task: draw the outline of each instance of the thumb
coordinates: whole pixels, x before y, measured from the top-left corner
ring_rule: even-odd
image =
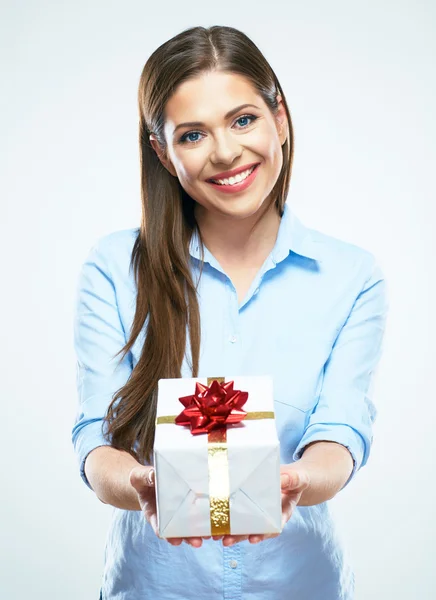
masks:
[[[139,466],[141,467],[134,467],[130,473],[130,484],[139,492],[145,487],[154,487],[155,483],[155,471],[153,467]]]
[[[301,477],[298,471],[292,470],[293,471],[281,472],[281,490],[292,490],[300,487],[303,482]]]

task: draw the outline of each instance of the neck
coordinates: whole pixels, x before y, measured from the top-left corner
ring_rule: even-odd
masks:
[[[256,267],[264,261],[271,251],[275,244],[281,219],[274,204],[268,208],[263,210],[262,208],[253,215],[244,219],[236,219],[229,216],[209,211],[196,202],[195,209],[195,217],[206,247],[221,264],[232,265],[243,265],[249,267]]]

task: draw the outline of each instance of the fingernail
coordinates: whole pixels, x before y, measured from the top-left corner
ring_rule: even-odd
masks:
[[[155,473],[154,469],[150,469],[148,473],[148,477],[147,478],[150,485],[154,485],[155,481]]]

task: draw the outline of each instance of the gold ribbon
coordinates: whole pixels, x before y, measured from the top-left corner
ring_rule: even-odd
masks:
[[[261,419],[274,418],[275,414],[273,411],[252,411],[247,413],[244,418],[241,422],[248,420],[257,420]],[[175,424],[175,419],[177,415],[169,415],[167,416],[161,416],[156,418],[156,424]]]
[[[230,491],[227,442],[227,427],[226,426],[211,430],[208,434],[208,462],[209,484],[210,514],[211,535],[227,535],[231,533],[230,520]],[[247,413],[243,420],[254,420],[272,418],[275,416],[273,411],[252,411]],[[156,424],[175,424],[175,419],[177,415],[169,415],[157,417]],[[207,384],[209,387],[215,379],[220,383],[224,383],[225,377],[207,377]]]

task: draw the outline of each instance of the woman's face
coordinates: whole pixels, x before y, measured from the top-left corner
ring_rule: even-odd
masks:
[[[153,147],[170,173],[178,178],[182,187],[198,204],[198,209],[234,218],[246,218],[256,213],[268,197],[279,175],[282,165],[282,147],[287,135],[287,125],[286,114],[280,98],[278,115],[274,117],[262,98],[247,80],[240,75],[214,71],[181,83],[166,104],[164,132],[167,144],[167,155],[163,155],[152,134],[150,138]],[[244,182],[239,175],[236,180],[225,181],[225,185],[210,183],[208,179],[220,177],[223,172],[246,167],[250,169],[253,165],[257,165],[252,175]],[[231,186],[232,181],[237,187]]]

